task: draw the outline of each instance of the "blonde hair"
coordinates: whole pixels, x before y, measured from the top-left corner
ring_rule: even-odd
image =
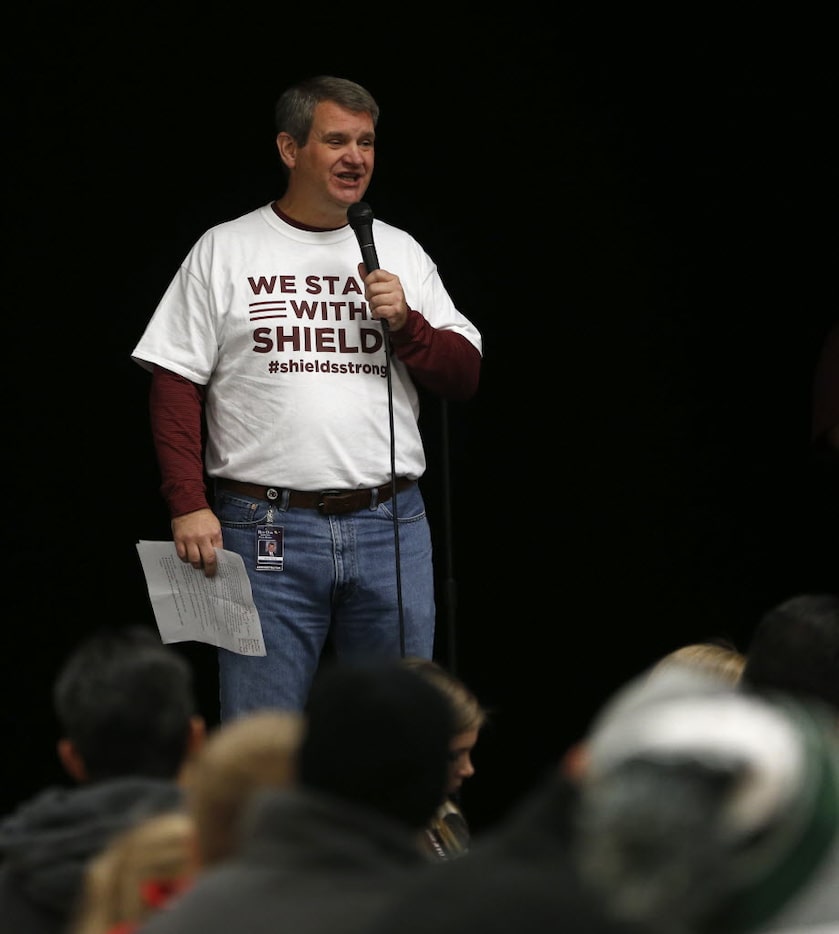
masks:
[[[176,811],[148,817],[112,838],[88,865],[84,876],[78,912],[69,930],[73,934],[105,934],[118,924],[139,925],[161,908],[172,896],[190,884],[195,873],[193,823],[188,813]]]
[[[208,738],[191,764],[185,783],[188,808],[195,822],[197,854],[202,866],[218,863],[233,854],[237,848],[241,821],[245,809],[256,792],[266,788],[288,787],[297,781],[297,753],[303,730],[303,716],[295,712],[278,710],[262,710],[245,714],[220,726]]]
[[[730,644],[718,642],[703,642],[684,645],[663,656],[651,669],[651,674],[671,665],[687,665],[734,685],[739,684],[746,661],[746,656]]]

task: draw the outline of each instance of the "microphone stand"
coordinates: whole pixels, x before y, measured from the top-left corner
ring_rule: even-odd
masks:
[[[405,631],[401,576],[401,568],[396,480],[395,438],[392,381],[392,352],[390,339],[389,324],[384,318],[381,322],[384,343],[386,362],[386,373],[390,438],[390,472],[392,487],[392,505],[395,551],[395,565],[397,596],[400,650],[400,655],[405,658]]]
[[[448,411],[447,401],[442,398],[441,403],[442,472],[443,476],[443,505],[445,552],[445,591],[447,615],[447,667],[452,674],[457,674],[456,627],[455,629],[456,589],[453,572],[452,516],[451,503],[451,484],[450,471]]]
[[[405,632],[401,577],[401,568],[396,481],[395,439],[392,384],[392,352],[388,322],[382,318],[381,323],[385,351],[390,437],[390,472],[392,488],[392,502],[394,534],[400,651],[400,656],[405,657]],[[347,212],[348,222],[356,234],[365,267],[368,273],[380,268],[373,239],[372,227],[374,216],[371,208],[366,202],[360,201],[349,206]]]

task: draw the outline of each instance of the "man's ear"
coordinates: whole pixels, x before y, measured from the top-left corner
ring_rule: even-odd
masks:
[[[190,720],[190,732],[187,749],[187,757],[192,758],[200,750],[206,740],[207,732],[206,722],[202,716],[198,715],[194,715]]]
[[[292,136],[286,132],[280,132],[276,138],[276,143],[279,154],[284,164],[290,169],[294,167],[296,160],[298,147],[296,142]]]
[[[58,757],[63,767],[70,777],[78,783],[83,783],[87,781],[87,770],[80,754],[71,739],[66,738],[60,738],[57,744],[57,751]]]

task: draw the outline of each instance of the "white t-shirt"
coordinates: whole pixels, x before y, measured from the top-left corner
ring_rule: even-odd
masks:
[[[208,432],[205,465],[208,474],[246,482],[308,490],[378,486],[390,478],[391,452],[387,362],[381,324],[370,317],[357,267],[362,255],[351,227],[325,232],[303,231],[283,222],[268,205],[208,230],[199,238],[170,284],[131,357],[149,370],[155,363],[206,388],[205,408]],[[434,328],[459,331],[481,351],[479,331],[455,308],[430,258],[409,234],[376,218],[373,229],[380,267],[400,276],[408,305],[422,314]],[[405,368],[392,354],[392,380],[395,463],[396,476],[419,478],[427,464],[417,424],[419,405],[416,389]]]

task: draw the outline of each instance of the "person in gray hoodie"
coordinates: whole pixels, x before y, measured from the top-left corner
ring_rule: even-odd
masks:
[[[70,782],[45,788],[18,806],[0,822],[0,930],[16,934],[58,934],[65,930],[77,906],[87,862],[118,832],[149,815],[184,807],[180,778],[191,753],[204,741],[205,722],[198,713],[191,669],[184,658],[162,643],[154,630],[138,625],[103,627],[84,638],[63,663],[54,683],[54,708],[61,735],[56,750]]]

